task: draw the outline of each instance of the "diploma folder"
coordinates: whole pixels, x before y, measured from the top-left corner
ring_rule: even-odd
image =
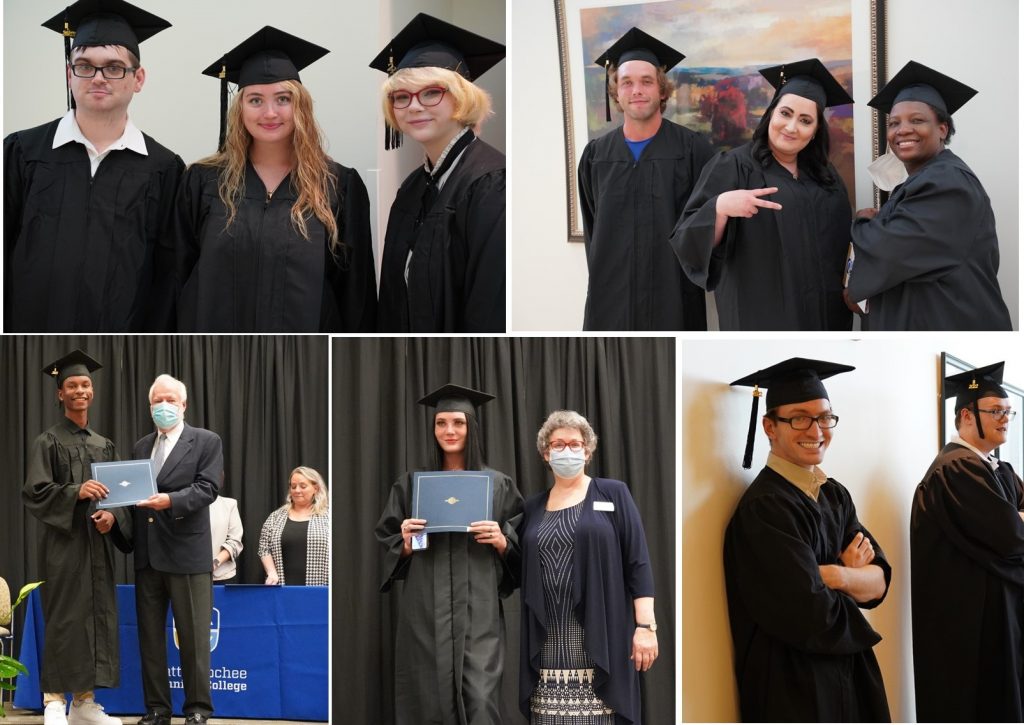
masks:
[[[427,533],[444,532],[467,532],[472,522],[492,520],[494,473],[485,471],[433,471],[433,472],[413,472],[412,518],[426,519],[427,523],[423,531]]]
[[[92,478],[109,488],[109,496],[97,502],[97,508],[104,509],[132,506],[156,494],[157,492],[151,459],[96,463],[91,464]]]

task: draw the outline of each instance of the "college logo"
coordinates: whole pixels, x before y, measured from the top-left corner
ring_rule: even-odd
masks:
[[[210,626],[210,651],[212,652],[216,649],[219,642],[220,626],[220,611],[215,606],[212,610]],[[172,628],[174,645],[180,652],[180,647],[176,625],[172,615]]]

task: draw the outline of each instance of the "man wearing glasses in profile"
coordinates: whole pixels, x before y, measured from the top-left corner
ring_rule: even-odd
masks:
[[[1024,485],[1009,463],[997,459],[992,453],[1007,441],[1014,414],[1002,383],[1003,361],[946,378],[946,398],[955,395],[956,434],[932,462],[915,493],[911,515],[911,569],[914,665],[918,721],[1021,722],[1024,718],[1024,502]]]
[[[725,533],[724,557],[727,597],[742,722],[888,722],[890,717],[880,669],[872,649],[881,639],[859,610],[878,606],[888,593],[891,568],[869,532],[860,523],[849,491],[819,469],[839,419],[834,413],[821,379],[853,370],[852,366],[795,357],[731,383],[755,387],[744,466],[750,468],[761,388],[768,387],[763,428],[772,445],[767,462],[742,497]]]
[[[136,129],[126,113],[133,96],[142,90],[146,76],[139,60],[139,43],[168,27],[169,23],[122,0],[79,0],[42,25],[64,35],[70,111],[61,119],[7,136],[4,142],[4,332],[122,332],[165,329],[171,317],[173,290],[159,288],[160,280],[172,281],[173,260],[169,245],[161,249],[183,163],[179,157]]]

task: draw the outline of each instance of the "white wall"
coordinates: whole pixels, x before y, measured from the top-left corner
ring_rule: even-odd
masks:
[[[216,150],[219,118],[219,81],[200,72],[258,29],[269,24],[330,49],[330,53],[299,73],[315,100],[317,117],[327,136],[329,153],[336,161],[359,171],[370,192],[375,247],[379,252],[391,200],[403,178],[422,161],[414,143],[397,153],[383,150],[383,117],[378,94],[385,75],[367,66],[392,36],[421,10],[503,42],[506,11],[503,0],[399,0],[298,0],[284,4],[276,0],[216,0],[209,2],[166,0],[140,0],[139,6],[171,22],[173,27],[140,44],[141,61],[147,72],[147,82],[128,110],[138,127],[190,163]],[[66,112],[62,38],[40,24],[62,10],[71,0],[5,0],[3,8],[3,134],[43,124]],[[505,62],[501,62],[480,83],[495,96],[496,117],[484,127],[484,136],[494,145],[504,150]]]
[[[567,244],[566,198],[561,90],[553,1],[519,0],[513,6],[510,35],[524,40],[510,44],[515,152],[509,156],[509,224],[511,324],[512,330],[579,330],[582,324],[588,273],[582,244]],[[1019,330],[1018,171],[1019,135],[1018,9],[1016,0],[987,0],[966,5],[952,0],[887,0],[889,68],[892,74],[911,58],[954,76],[979,90],[979,95],[956,114],[957,133],[951,148],[975,170],[990,196],[995,210],[1002,254],[1000,281],[1015,327]]]
[[[738,716],[722,562],[723,531],[743,491],[764,464],[768,451],[767,439],[759,427],[750,471],[740,468],[750,411],[751,388],[728,386],[729,382],[789,357],[798,356],[847,363],[858,369],[825,381],[833,408],[841,419],[822,468],[851,491],[860,519],[881,545],[894,571],[887,601],[866,615],[884,640],[876,647],[894,721],[914,721],[909,585],[909,517],[913,491],[939,447],[938,402],[941,352],[945,351],[980,366],[1007,357],[1005,380],[1024,381],[1024,355],[1011,353],[1005,335],[961,335],[949,340],[916,338],[857,341],[681,341],[682,393],[682,704],[684,721],[738,721]]]

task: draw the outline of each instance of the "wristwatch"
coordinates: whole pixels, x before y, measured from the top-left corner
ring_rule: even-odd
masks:
[[[653,622],[648,624],[642,623],[636,623],[636,627],[648,629],[653,632],[657,631],[658,627],[656,623]]]

